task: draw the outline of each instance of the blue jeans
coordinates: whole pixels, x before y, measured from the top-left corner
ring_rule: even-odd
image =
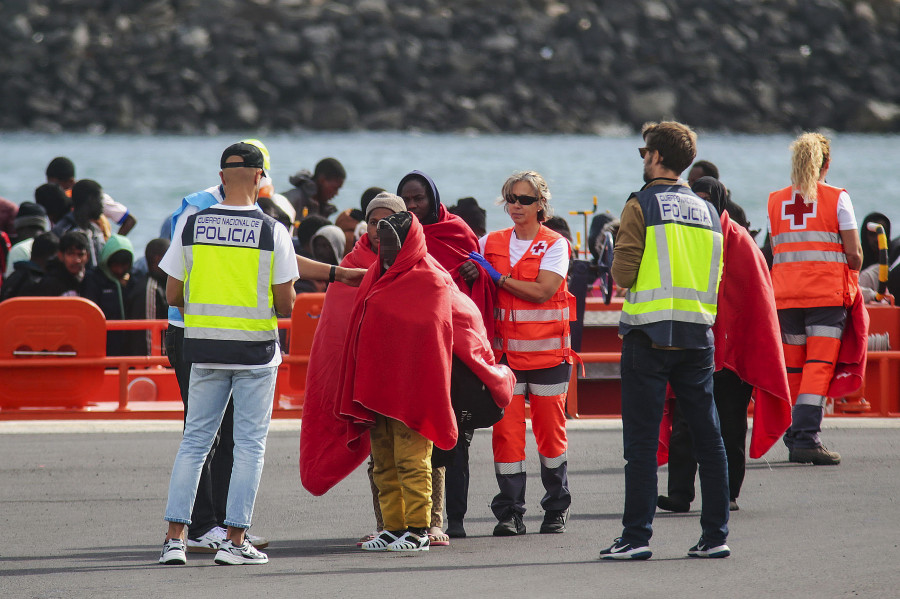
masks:
[[[646,546],[651,536],[658,494],[657,455],[660,425],[664,408],[667,383],[671,385],[690,429],[699,467],[702,502],[700,522],[704,539],[713,546],[724,543],[728,533],[729,505],[729,490],[726,456],[713,397],[713,348],[673,350],[654,348],[646,335],[638,330],[624,336],[621,360],[623,438],[625,465],[625,503],[622,540],[635,546]]]
[[[183,439],[175,459],[170,482],[165,521],[189,524],[202,467],[219,428],[231,394],[234,402],[234,445],[232,474],[228,492],[225,525],[240,528],[249,528],[264,461],[265,446],[273,405],[277,366],[257,368],[249,370],[207,369],[193,365],[191,370],[188,408]]]

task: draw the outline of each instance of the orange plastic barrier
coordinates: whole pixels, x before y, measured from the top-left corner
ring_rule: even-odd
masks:
[[[3,382],[0,386],[0,409],[33,406],[76,408],[83,407],[94,397],[103,380],[104,372],[103,360],[106,350],[105,317],[98,307],[90,301],[79,298],[14,298],[0,303],[0,321],[3,333],[0,342],[0,376]]]
[[[92,302],[79,298],[17,298],[0,303],[0,420],[46,418],[182,418],[180,397],[174,374],[160,348],[161,335],[168,323],[164,320],[105,321],[102,313]],[[596,298],[588,298],[582,347],[585,376],[580,365],[573,369],[567,405],[569,414],[578,418],[619,417],[621,388],[618,370],[621,347],[617,329],[621,299],[607,305]],[[885,335],[894,351],[869,351],[865,382],[858,394],[835,400],[834,413],[900,417],[900,309],[892,306],[870,306],[869,311],[871,321],[870,335]],[[325,294],[305,294],[298,296],[291,319],[279,319],[279,328],[288,329],[288,343],[276,386],[275,418],[298,418],[301,414],[309,354]],[[150,330],[154,340],[150,356],[105,356],[106,330]]]

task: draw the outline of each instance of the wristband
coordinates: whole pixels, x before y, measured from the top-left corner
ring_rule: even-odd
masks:
[[[335,281],[336,271],[336,267],[337,266],[333,265],[330,267],[329,276],[329,283],[334,283]]]
[[[505,284],[507,280],[509,277],[509,275],[504,275],[499,279],[498,284],[497,283],[498,288],[502,288]]]

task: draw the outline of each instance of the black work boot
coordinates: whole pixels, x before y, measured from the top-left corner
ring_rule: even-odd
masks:
[[[522,514],[511,510],[506,517],[500,520],[493,530],[493,536],[514,536],[526,534],[526,528],[524,523]]]
[[[540,534],[553,534],[564,533],[566,530],[566,524],[568,516],[568,509],[563,510],[546,510],[540,530]]]

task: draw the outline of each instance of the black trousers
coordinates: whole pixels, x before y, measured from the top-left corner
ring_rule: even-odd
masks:
[[[740,379],[733,371],[723,369],[713,374],[714,390],[714,398],[720,422],[720,427],[727,458],[728,466],[730,500],[734,500],[738,498],[745,475],[747,423],[747,412],[753,387]],[[696,497],[694,484],[697,466],[690,430],[684,417],[680,412],[676,397],[672,432],[669,448],[668,495],[673,498],[690,502]]]
[[[469,448],[475,431],[471,429],[462,429],[460,433],[457,444],[452,453],[451,459],[447,462],[445,476],[446,501],[445,506],[448,521],[455,521],[462,522],[467,511],[467,500],[469,484]]]
[[[220,427],[202,469],[188,531],[188,538],[197,538],[217,526],[224,526],[228,493],[233,463],[233,399],[230,398]],[[184,329],[170,324],[166,332],[165,340],[167,355],[176,375],[184,407],[185,419],[188,412],[188,396],[191,367],[192,363],[185,360],[183,349]]]

